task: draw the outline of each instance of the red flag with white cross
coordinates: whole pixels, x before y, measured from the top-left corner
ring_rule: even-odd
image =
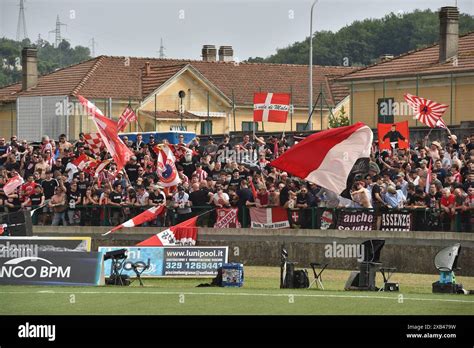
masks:
[[[254,122],[267,122],[286,123],[289,109],[290,109],[290,94],[278,93],[254,93]]]

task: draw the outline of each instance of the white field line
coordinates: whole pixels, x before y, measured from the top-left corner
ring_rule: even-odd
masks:
[[[102,291],[74,291],[73,289],[70,291],[54,291],[50,290],[25,292],[26,291],[16,292],[1,292],[2,295],[7,294],[75,294],[88,294],[92,295],[99,294],[107,294],[130,295],[134,294],[141,295],[181,295],[204,296],[243,296],[286,297],[291,296],[295,297],[334,298],[363,299],[386,299],[398,301],[398,296],[396,295],[392,297],[388,296],[370,295],[350,295],[328,294],[300,294],[296,293],[278,294],[238,292],[233,293],[223,292],[205,292],[173,291]],[[474,300],[449,299],[435,298],[407,297],[400,293],[403,297],[403,300],[420,301],[450,302],[467,303],[474,304]]]

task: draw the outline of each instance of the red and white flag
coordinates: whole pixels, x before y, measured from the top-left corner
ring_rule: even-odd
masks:
[[[365,124],[359,122],[354,125],[329,129],[309,136],[291,148],[279,157],[271,162],[272,166],[325,188],[340,195],[347,188],[349,175],[354,172],[355,165],[361,163],[360,159],[366,159],[368,165],[368,159],[370,155],[373,138],[372,130]]]
[[[241,226],[239,221],[238,220],[238,208],[218,208],[216,212],[217,216],[217,220],[214,226],[214,228],[240,228]]]
[[[197,238],[197,222],[198,216],[196,216],[156,234],[149,238],[137,244],[137,246],[156,246],[179,245],[195,245]]]
[[[157,172],[160,182],[163,187],[168,187],[177,186],[182,181],[179,177],[175,163],[175,158],[172,151],[169,146],[163,145],[156,150],[158,155],[157,158]]]
[[[12,193],[20,186],[24,183],[24,179],[19,175],[16,175],[8,180],[6,184],[3,186],[3,190],[5,194],[5,195],[9,195]]]
[[[120,171],[130,159],[133,153],[123,142],[118,136],[117,123],[114,121],[105,117],[101,111],[92,103],[83,97],[78,95],[79,101],[87,108],[88,112],[92,115],[92,119],[96,126],[102,140],[117,166],[117,171]]]
[[[92,163],[96,161],[92,158],[83,153],[79,157],[75,158],[72,162],[79,170],[84,171],[85,168],[92,164]]]
[[[289,228],[290,226],[288,217],[288,213],[286,209],[282,207],[260,208],[255,207],[251,207],[250,209],[251,228],[265,228],[272,229]]]
[[[254,93],[254,122],[269,122],[286,123],[287,119],[288,112],[290,108],[290,94],[276,93]]]
[[[95,169],[94,174],[95,177],[98,177],[99,175],[106,167],[111,161],[110,159],[99,162]]]
[[[408,93],[404,95],[404,98],[408,104],[412,107],[415,113],[414,118],[431,128],[439,127],[446,128],[446,125],[442,119],[442,116],[448,107],[448,105],[438,103],[427,99],[412,95]]]
[[[100,154],[105,145],[102,141],[99,133],[87,133],[85,134],[84,135],[84,139],[89,149],[95,154]]]
[[[102,235],[104,236],[121,229],[124,228],[134,227],[142,225],[143,223],[151,221],[155,219],[159,216],[164,213],[165,207],[161,205],[159,206],[155,206],[148,209],[136,216],[117,226],[116,226],[107,232]]]
[[[126,108],[121,115],[119,120],[118,121],[117,127],[119,132],[122,132],[125,128],[130,122],[137,121],[137,117],[130,105],[126,107]]]

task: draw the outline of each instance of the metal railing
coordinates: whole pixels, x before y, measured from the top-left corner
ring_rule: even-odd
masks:
[[[341,208],[309,207],[311,208],[287,209],[289,224],[290,228],[308,229],[337,228],[338,221],[340,214],[348,212],[364,212],[369,213],[378,218],[387,213],[398,213],[403,214],[410,213],[411,221],[411,231],[440,231],[473,232],[474,215],[472,210],[460,211],[451,216],[442,213],[439,209],[419,208],[384,209],[380,210],[361,208]],[[67,224],[90,226],[113,226],[124,222],[151,207],[147,206],[125,205],[120,206],[106,205],[77,205],[73,208],[64,205],[64,213],[67,221],[77,213],[75,221]],[[165,227],[172,226],[193,216],[204,214],[198,221],[199,227],[213,227],[216,221],[216,212],[214,206],[208,205],[206,206],[191,206],[191,213],[181,214],[174,207],[168,206],[164,214],[154,221],[146,225]],[[24,208],[17,206],[11,208],[3,207],[6,213],[21,210],[19,209],[34,211],[32,215],[33,225],[50,224],[54,213],[48,206],[40,207],[35,206]],[[238,220],[243,228],[251,227],[250,213],[249,208],[244,206],[238,209]],[[331,212],[330,221],[325,217]],[[202,213],[210,211],[209,215]]]

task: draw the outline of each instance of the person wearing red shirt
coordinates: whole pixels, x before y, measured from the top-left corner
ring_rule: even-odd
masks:
[[[455,196],[451,192],[449,188],[444,188],[442,192],[442,196],[440,201],[441,215],[441,221],[443,225],[443,230],[447,230],[449,223],[449,230],[452,231],[454,230],[455,203]]]
[[[39,185],[34,181],[34,177],[35,176],[31,175],[27,177],[27,182],[22,185],[21,188],[22,196],[27,197],[31,196],[34,192],[35,187]]]

